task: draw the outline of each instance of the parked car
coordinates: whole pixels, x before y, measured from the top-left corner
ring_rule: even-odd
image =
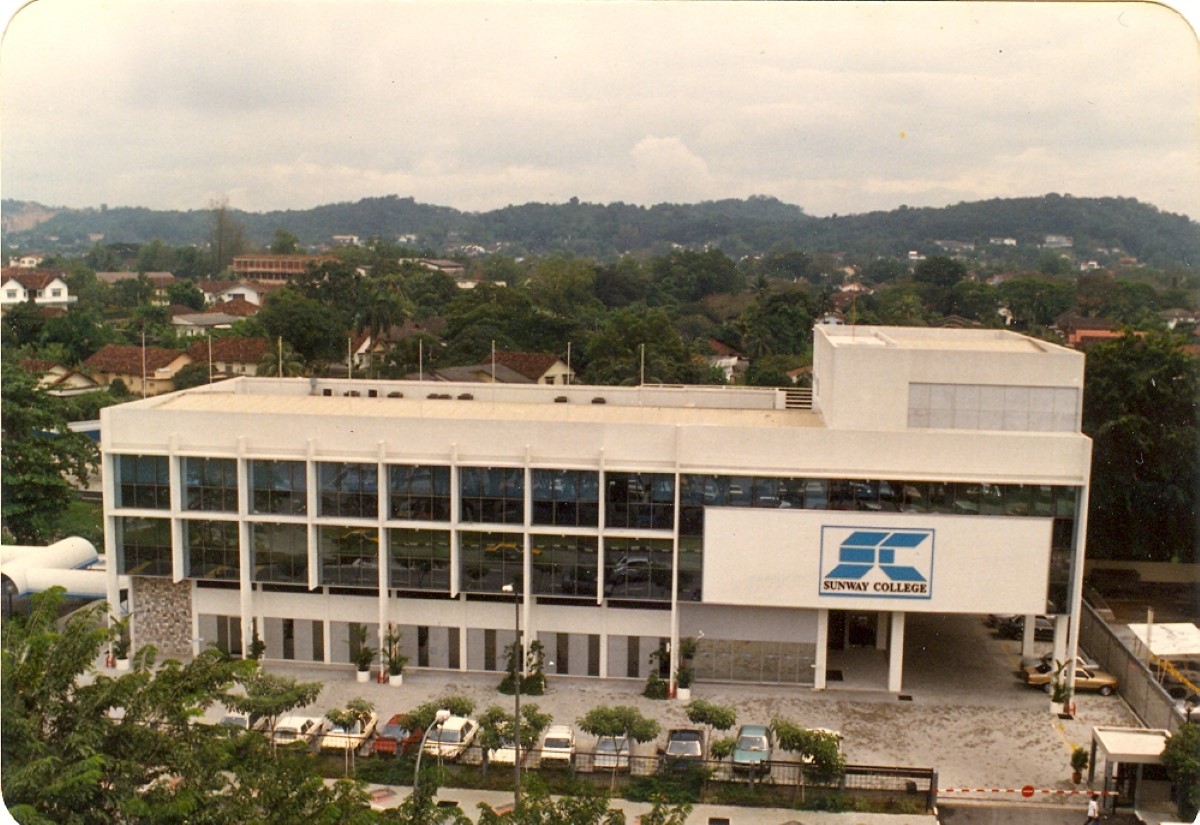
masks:
[[[702,766],[705,757],[704,736],[703,730],[687,728],[671,730],[668,734],[666,745],[659,753],[659,771],[670,772]]]
[[[504,765],[512,765],[515,763],[516,755],[515,745],[513,741],[505,739],[501,743],[499,747],[489,751],[488,757],[491,764]]]
[[[1023,637],[1025,616],[1016,616],[1001,624],[997,628],[999,637],[1019,640]],[[1034,638],[1038,640],[1054,640],[1054,624],[1048,617],[1039,615],[1035,617]]]
[[[1044,666],[1048,669],[1053,670],[1056,666],[1056,661],[1053,657],[1053,652],[1048,652],[1040,656],[1025,657],[1021,661],[1020,669],[1023,671],[1026,667],[1033,666]],[[1078,655],[1075,660],[1077,666],[1089,669],[1098,669],[1100,665],[1096,661],[1084,655]]]
[[[374,733],[378,723],[378,715],[372,711],[365,722],[356,721],[352,727],[348,729],[333,724],[320,738],[319,747],[323,749],[338,750],[356,750],[362,747],[370,736]]]
[[[738,732],[736,743],[731,759],[733,770],[737,772],[752,772],[761,773],[769,771],[769,762],[773,756],[773,738],[769,728],[761,725],[742,725]]]
[[[297,716],[285,716],[276,724],[273,734],[273,740],[276,744],[285,745],[299,742],[310,745],[330,726],[328,720],[324,718]]]
[[[473,742],[478,733],[479,726],[476,720],[455,716],[451,716],[439,727],[429,731],[425,742],[424,753],[447,760],[454,760],[461,756]]]
[[[541,762],[542,766],[556,765],[561,766],[569,766],[573,763],[575,752],[575,734],[572,726],[562,725],[556,725],[549,728],[543,740],[541,750]]]
[[[266,730],[268,725],[268,719],[254,715],[248,716],[244,714],[227,714],[221,718],[218,724],[223,727],[240,730],[250,730],[262,732]]]
[[[390,717],[383,725],[379,726],[376,736],[372,742],[372,754],[406,754],[415,748],[419,747],[424,733],[423,729],[410,727],[406,714],[398,713]]]
[[[597,740],[593,760],[594,769],[619,770],[628,770],[630,766],[630,758],[631,748],[628,739],[624,737],[602,736]]]
[[[1109,695],[1115,691],[1118,685],[1116,677],[1103,671],[1077,666],[1075,670],[1075,690],[1094,690],[1105,696]],[[1027,686],[1042,687],[1047,693],[1052,692],[1053,688],[1054,668],[1044,669],[1042,665],[1026,667],[1022,673]]]

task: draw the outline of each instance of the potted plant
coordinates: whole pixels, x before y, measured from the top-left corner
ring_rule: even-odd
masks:
[[[265,643],[258,634],[257,629],[254,629],[252,639],[248,651],[248,658],[256,662],[260,661],[265,652],[266,647]]]
[[[389,624],[384,640],[383,651],[389,684],[398,686],[403,683],[403,670],[409,658],[401,654],[401,633],[398,627]]]
[[[350,640],[351,658],[357,669],[357,681],[364,683],[370,680],[370,669],[377,651],[367,644],[368,632],[367,626],[355,623],[350,625]]]
[[[696,653],[698,642],[693,638],[682,638],[679,644],[679,663],[675,672],[676,689],[676,697],[682,702],[687,702],[691,700],[691,694],[690,690],[695,675],[692,663]]]
[[[1088,768],[1089,760],[1089,756],[1088,752],[1084,747],[1078,746],[1074,746],[1070,756],[1070,765],[1072,769],[1072,779],[1073,783],[1078,784],[1082,781],[1082,773]]]
[[[115,633],[112,644],[112,654],[117,670],[130,670],[130,665],[129,655],[131,646],[131,639],[129,627],[130,616],[123,616],[113,626]]]

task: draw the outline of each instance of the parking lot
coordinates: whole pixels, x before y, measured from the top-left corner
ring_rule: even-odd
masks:
[[[846,761],[857,764],[935,768],[940,788],[1015,789],[1031,784],[1038,789],[1073,790],[1068,759],[1072,745],[1087,745],[1092,725],[1136,725],[1136,719],[1118,696],[1078,695],[1076,719],[1064,720],[1052,713],[1047,694],[1024,686],[1015,675],[1019,660],[1019,642],[999,639],[977,616],[908,616],[903,699],[887,692],[852,689],[853,674],[848,672],[846,686],[817,692],[801,687],[697,683],[692,696],[735,707],[739,724],[764,723],[783,717],[803,726],[827,728],[841,732]],[[449,693],[472,697],[480,711],[493,704],[508,708],[513,700],[495,690],[500,674],[409,670],[402,686],[356,683],[351,665],[336,667],[295,666],[271,661],[266,669],[306,680],[321,680],[327,685],[310,712],[318,716],[359,696],[373,703],[382,718]],[[556,723],[571,723],[595,705],[628,704],[659,721],[663,729],[688,725],[681,702],[643,699],[640,681],[552,677],[546,696],[524,698],[552,715]],[[1077,804],[1078,798],[1039,796],[1037,800]],[[982,797],[997,800],[995,794],[965,794],[955,791],[952,798]],[[579,749],[590,750],[593,741],[580,734]],[[214,721],[224,712],[218,706],[207,713]],[[638,753],[654,754],[653,743]],[[886,655],[876,651],[863,651],[864,656]]]

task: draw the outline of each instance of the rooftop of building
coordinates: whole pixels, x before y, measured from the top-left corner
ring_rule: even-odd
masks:
[[[801,407],[788,408],[789,391],[769,388],[660,386],[624,387],[584,385],[487,384],[434,381],[383,381],[332,379],[237,378],[135,403],[173,412],[212,412],[242,414],[456,419],[461,420],[542,420],[559,422],[715,425],[728,426],[821,427],[821,417],[808,408],[806,395]]]
[[[816,329],[827,338],[834,347],[888,348],[914,350],[943,350],[959,352],[977,352],[981,354],[1006,353],[1054,353],[1071,354],[1070,350],[1048,342],[1005,330],[916,327],[838,326],[820,325]]]

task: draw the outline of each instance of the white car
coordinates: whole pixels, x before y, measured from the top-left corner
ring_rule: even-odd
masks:
[[[275,727],[272,737],[274,744],[285,745],[299,742],[310,745],[330,726],[328,720],[322,717],[286,716],[279,720]]]
[[[440,727],[435,727],[428,731],[424,748],[426,754],[448,760],[453,760],[461,756],[472,743],[478,733],[479,725],[476,720],[451,715]]]
[[[319,747],[323,749],[340,750],[356,750],[361,747],[374,732],[378,724],[378,715],[371,711],[365,723],[358,721],[348,730],[340,726],[332,725],[320,738]]]
[[[542,743],[541,752],[541,765],[555,765],[570,766],[573,761],[576,747],[574,730],[571,726],[561,725],[556,725],[549,728]]]

